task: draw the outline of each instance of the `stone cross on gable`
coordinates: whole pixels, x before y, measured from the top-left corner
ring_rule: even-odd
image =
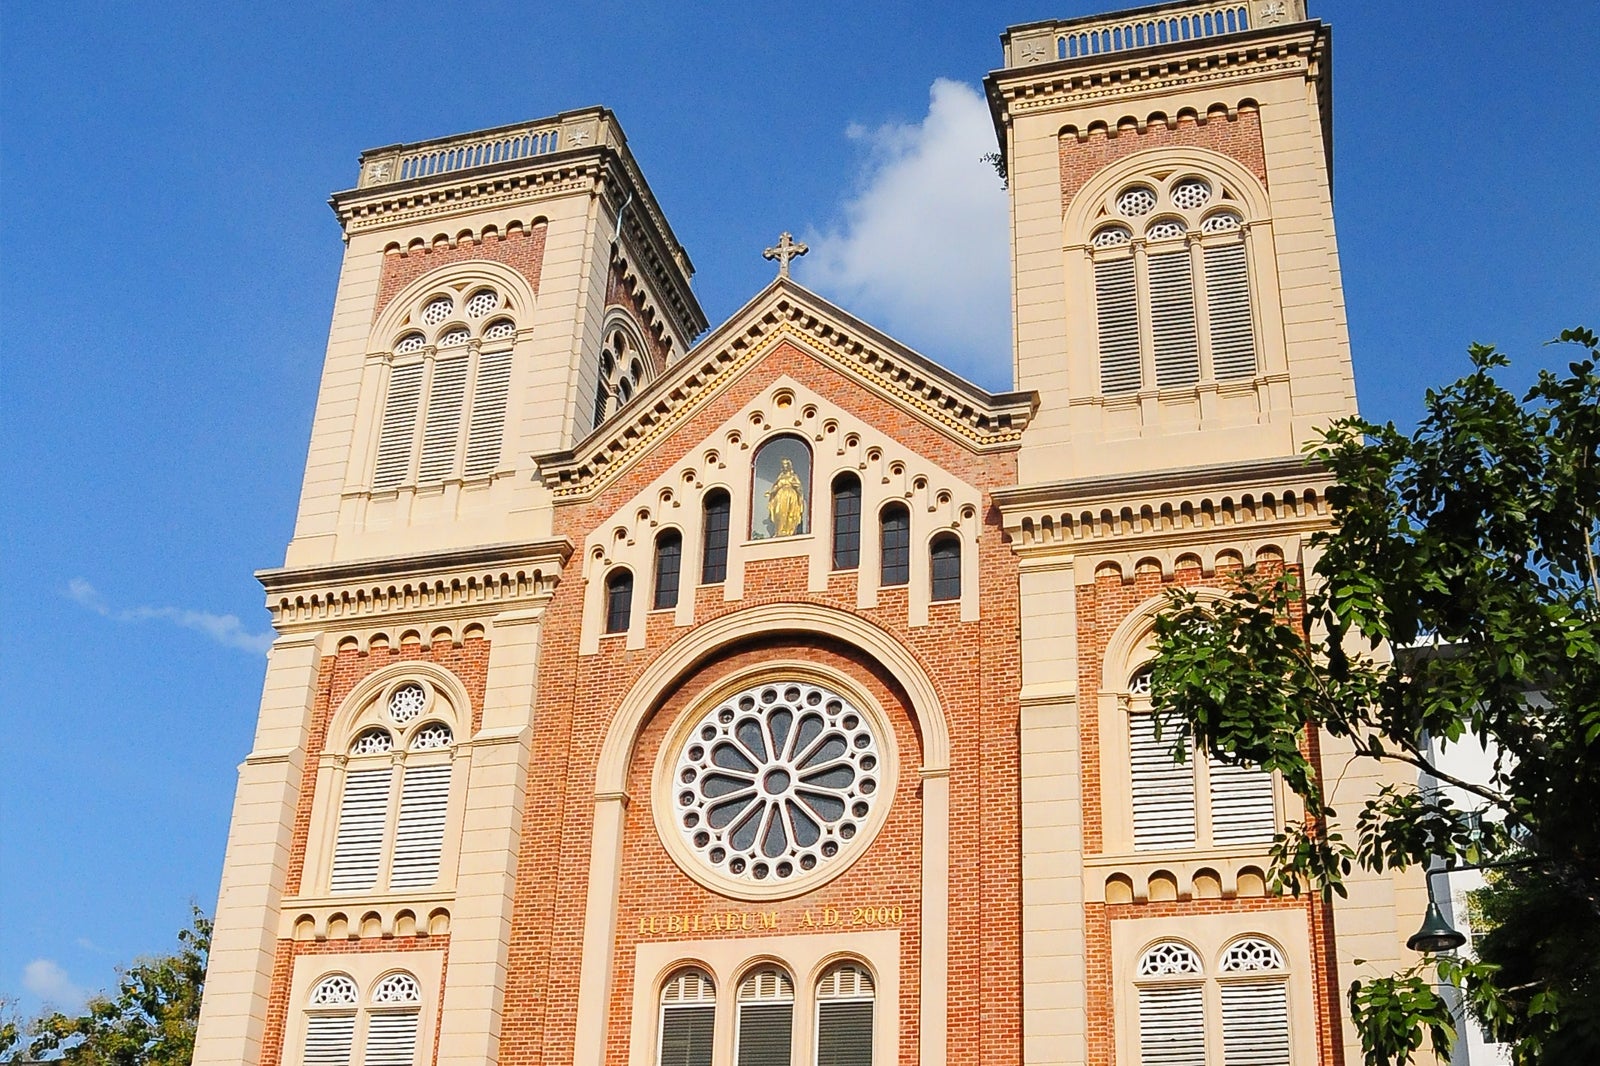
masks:
[[[788,277],[790,273],[790,261],[807,253],[809,249],[806,244],[793,241],[792,236],[789,232],[782,232],[777,246],[767,248],[763,254],[766,260],[777,260],[780,264],[779,277]]]

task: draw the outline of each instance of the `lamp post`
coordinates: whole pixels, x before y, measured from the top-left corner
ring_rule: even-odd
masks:
[[[1428,895],[1428,904],[1421,927],[1406,942],[1406,946],[1413,951],[1426,954],[1437,954],[1453,951],[1466,943],[1466,936],[1449,924],[1445,918],[1434,896],[1432,878],[1435,874],[1451,872],[1452,866],[1428,871],[1424,879]]]

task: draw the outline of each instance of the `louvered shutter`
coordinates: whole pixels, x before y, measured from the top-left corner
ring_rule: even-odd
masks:
[[[506,351],[481,355],[470,417],[464,474],[469,477],[490,473],[499,465],[508,399],[511,365],[511,353]]]
[[[1191,259],[1187,249],[1148,256],[1148,264],[1152,334],[1157,387],[1168,387],[1192,384],[1199,380],[1199,354]]]
[[[1290,1038],[1288,1022],[1286,986],[1282,980],[1224,983],[1221,989],[1225,1066],[1290,1066]]]
[[[372,888],[376,882],[381,860],[392,776],[392,767],[353,771],[347,774],[341,803],[331,878],[332,892],[359,891]]]
[[[412,1011],[375,1013],[369,1016],[363,1061],[363,1066],[413,1066],[415,1059],[419,1013]]]
[[[450,475],[454,468],[457,442],[463,414],[468,364],[466,355],[449,359],[441,359],[436,363],[429,393],[418,476],[419,482],[438,481]]]
[[[1257,768],[1228,764],[1212,758],[1209,765],[1213,843],[1219,846],[1271,842],[1277,830],[1272,775]]]
[[[770,1004],[745,1004],[740,1007],[737,1062],[739,1066],[790,1066],[791,1058],[793,1003]]]
[[[1132,257],[1096,262],[1094,267],[1101,384],[1102,394],[1113,395],[1137,391],[1141,385],[1141,367],[1134,263]]]
[[[873,1002],[822,1002],[818,1009],[817,1066],[871,1066],[873,1037]]]
[[[450,786],[451,764],[445,763],[408,767],[404,774],[390,881],[391,888],[427,887],[437,882],[444,838]]]
[[[1156,850],[1188,848],[1195,846],[1195,785],[1192,759],[1179,764],[1173,760],[1171,725],[1165,737],[1156,738],[1154,714],[1130,715],[1130,753],[1134,843],[1135,850]]]
[[[308,1066],[350,1066],[355,1022],[354,1014],[333,1015],[319,1014],[309,1016],[304,1053],[304,1063]]]
[[[1257,366],[1245,247],[1241,242],[1207,247],[1204,252],[1204,263],[1213,371],[1218,380],[1244,379],[1255,376]]]
[[[1203,991],[1200,986],[1142,986],[1138,993],[1140,1056],[1141,1066],[1206,1066]]]
[[[387,396],[381,424],[373,481],[374,490],[392,488],[403,483],[409,471],[414,435],[420,402],[423,363],[413,363],[395,367],[391,371]]]
[[[715,1013],[715,1006],[671,1007],[663,1010],[659,1066],[711,1066]]]

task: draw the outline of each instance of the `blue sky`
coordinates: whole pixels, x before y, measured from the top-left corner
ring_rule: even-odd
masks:
[[[1003,199],[975,157],[988,150],[976,85],[997,60],[1004,25],[1105,9],[1078,1],[948,4],[703,5],[690,17],[682,4],[89,5],[0,3],[0,316],[0,431],[12,471],[0,550],[0,709],[11,752],[0,778],[0,991],[30,1013],[47,999],[68,1007],[114,980],[114,965],[171,946],[193,900],[209,910],[215,899],[236,766],[249,749],[268,627],[253,569],[280,564],[291,525],[342,246],[326,195],[353,184],[360,149],[527,119],[600,102],[616,110],[652,186],[699,269],[695,289],[716,323],[771,278],[760,252],[785,228],[812,242],[797,277],[990,388],[1009,387]],[[1519,380],[1565,356],[1539,344],[1577,322],[1600,327],[1600,207],[1593,56],[1600,20],[1590,4],[1439,6],[1313,1],[1313,13],[1335,24],[1336,217],[1362,409],[1371,417],[1410,419],[1424,387],[1457,375],[1469,340],[1498,342],[1520,360]],[[960,308],[943,295],[959,284],[981,294]]]

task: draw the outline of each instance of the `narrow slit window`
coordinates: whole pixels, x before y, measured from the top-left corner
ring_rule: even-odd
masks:
[[[958,536],[947,534],[936,537],[930,548],[931,578],[931,598],[935,601],[959,600],[961,593],[961,544]]]
[[[905,585],[910,581],[910,511],[902,504],[893,504],[882,510],[880,518],[881,569],[881,584],[885,586]]]
[[[677,530],[666,530],[659,535],[656,542],[653,608],[660,610],[674,607],[678,604],[682,553],[682,536]]]
[[[625,632],[630,626],[633,589],[633,576],[626,568],[619,568],[606,577],[606,610],[605,633]]]
[[[728,492],[719,490],[708,494],[705,499],[704,510],[704,534],[702,564],[702,583],[707,585],[726,581],[731,507],[731,500]]]
[[[833,519],[832,564],[834,570],[856,569],[859,565],[860,555],[861,504],[862,499],[860,480],[855,474],[845,473],[835,478],[832,485],[832,511]]]

